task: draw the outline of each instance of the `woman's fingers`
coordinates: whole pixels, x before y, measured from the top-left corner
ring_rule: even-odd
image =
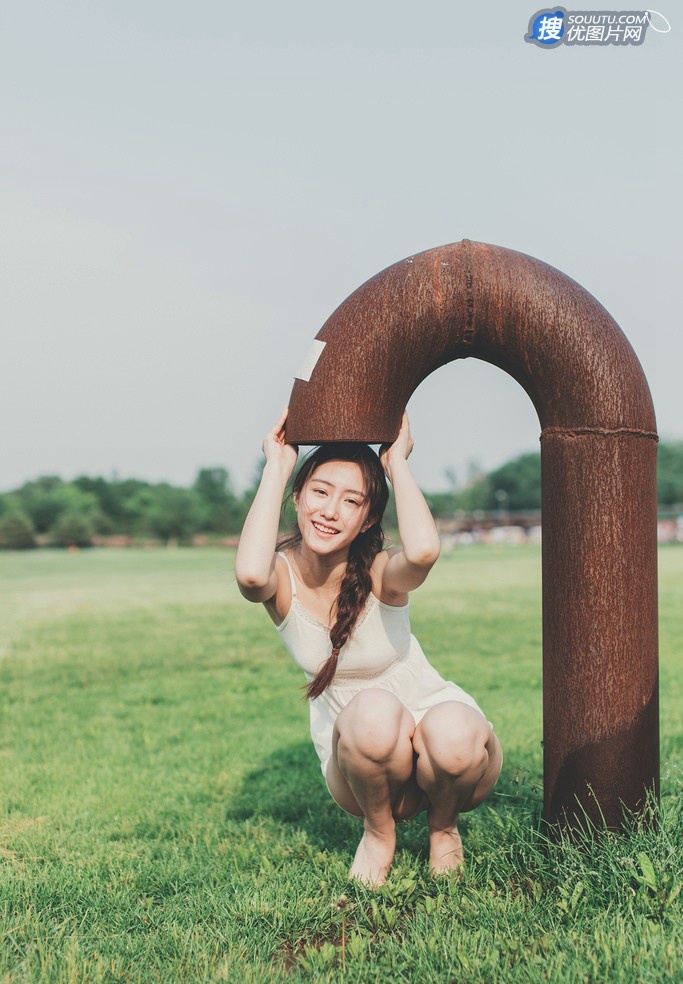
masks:
[[[298,455],[298,445],[286,442],[285,425],[288,414],[288,406],[285,406],[278,420],[265,437],[262,446],[265,459],[283,462],[291,468],[296,462]]]
[[[267,435],[266,439],[273,438],[281,443],[284,436],[284,428],[288,413],[288,406],[285,406],[279,418]]]
[[[413,441],[410,432],[410,428],[408,416],[406,412],[403,413],[400,430],[393,444],[389,445],[383,445],[380,451],[380,457],[384,451],[390,450],[394,453],[399,453],[407,460],[413,448]]]
[[[287,418],[288,412],[288,406],[285,406],[279,418],[274,427],[272,432],[278,435],[284,431],[284,426]]]

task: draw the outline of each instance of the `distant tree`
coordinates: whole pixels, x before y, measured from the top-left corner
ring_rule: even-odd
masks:
[[[58,518],[51,532],[50,538],[52,543],[57,546],[70,547],[91,547],[94,533],[94,525],[90,517],[82,513],[67,509]]]
[[[80,516],[87,521],[89,527],[93,532],[102,533],[109,533],[113,527],[110,519],[102,512],[96,495],[90,492],[84,492],[71,482],[63,485],[52,494],[59,505],[58,519],[51,528],[52,531],[63,514],[67,513]]]
[[[658,500],[660,505],[666,506],[683,505],[683,441],[671,442],[662,441],[659,446],[658,453]]]
[[[97,500],[99,511],[103,517],[107,517],[109,521],[109,527],[120,531],[124,520],[122,501],[119,491],[119,482],[115,481],[111,482],[102,477],[79,476],[70,484],[80,491],[94,497]]]
[[[202,501],[196,493],[192,490],[173,487],[166,482],[153,487],[151,505],[144,518],[149,531],[164,540],[186,540],[203,528],[206,516]]]
[[[466,512],[488,511],[493,509],[495,504],[494,490],[488,475],[481,475],[457,493],[458,508]]]
[[[240,531],[245,514],[241,503],[232,488],[228,471],[221,467],[201,469],[198,473],[193,488],[205,507],[207,530],[219,533],[236,533]]]
[[[541,485],[540,454],[536,452],[530,452],[517,457],[490,473],[488,477],[493,493],[493,501],[489,508],[495,508],[496,504],[495,492],[500,491],[507,495],[506,507],[511,510],[535,510],[541,508]]]
[[[35,529],[29,516],[23,512],[16,510],[6,512],[0,519],[0,549],[15,550],[29,549],[35,547]]]
[[[154,492],[151,485],[134,491],[122,502],[123,520],[122,532],[135,535],[148,533],[152,532],[148,518],[154,506],[155,500]]]
[[[116,483],[116,494],[121,518],[117,527],[118,532],[130,534],[145,533],[148,528],[145,518],[151,507],[154,500],[154,495],[151,484],[142,480],[134,479],[128,479]]]
[[[61,478],[57,476],[44,476],[36,480],[25,483],[17,490],[15,494],[23,509],[30,517],[38,533],[46,533],[54,524],[63,507],[57,494],[64,484]]]
[[[83,491],[75,483],[65,483],[57,476],[47,476],[25,484],[12,495],[20,507],[31,519],[38,533],[53,532],[62,513],[68,512],[86,516],[94,529],[104,532],[108,527],[96,496],[92,493]]]
[[[462,508],[458,492],[453,491],[448,492],[434,493],[425,493],[425,497],[433,516],[437,518],[451,516]]]
[[[1,517],[11,512],[25,512],[22,507],[22,505],[16,493],[5,493],[0,495],[0,517]]]

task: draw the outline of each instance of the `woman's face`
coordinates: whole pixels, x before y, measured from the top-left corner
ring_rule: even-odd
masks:
[[[370,525],[368,521],[369,503],[360,466],[354,462],[333,460],[319,465],[309,477],[295,502],[299,527],[303,542],[318,554],[331,554],[343,549],[347,551],[354,539]]]

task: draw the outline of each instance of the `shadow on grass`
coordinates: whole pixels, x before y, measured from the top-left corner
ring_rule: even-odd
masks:
[[[360,835],[360,821],[344,813],[331,798],[321,772],[319,762],[309,741],[282,748],[272,755],[258,768],[247,774],[227,813],[229,819],[241,820],[266,816],[282,823],[291,824],[305,832],[310,842],[320,849],[355,845]]]
[[[339,849],[353,852],[362,833],[361,821],[343,812],[331,798],[322,775],[317,758],[309,742],[301,742],[279,750],[268,758],[261,766],[246,776],[227,813],[228,819],[243,820],[259,817],[268,817],[278,822],[292,825],[305,832],[310,843],[321,849]],[[466,834],[471,818],[487,806],[499,813],[526,815],[540,809],[538,791],[524,781],[520,784],[519,773],[512,773],[505,766],[495,789],[484,805],[472,814],[462,814],[460,830]],[[399,825],[397,846],[421,857],[427,857],[427,821],[425,812],[407,823]]]

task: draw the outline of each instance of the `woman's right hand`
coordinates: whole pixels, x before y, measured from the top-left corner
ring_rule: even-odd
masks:
[[[393,484],[392,473],[392,464],[396,461],[406,461],[412,452],[414,444],[410,431],[408,415],[404,412],[402,418],[401,428],[394,442],[390,444],[386,443],[381,445],[379,452],[379,457],[387,477]]]
[[[298,458],[298,446],[286,443],[285,438],[285,424],[288,413],[288,406],[285,406],[279,419],[263,440],[262,449],[267,462],[275,464],[285,470],[287,479],[293,470]]]

